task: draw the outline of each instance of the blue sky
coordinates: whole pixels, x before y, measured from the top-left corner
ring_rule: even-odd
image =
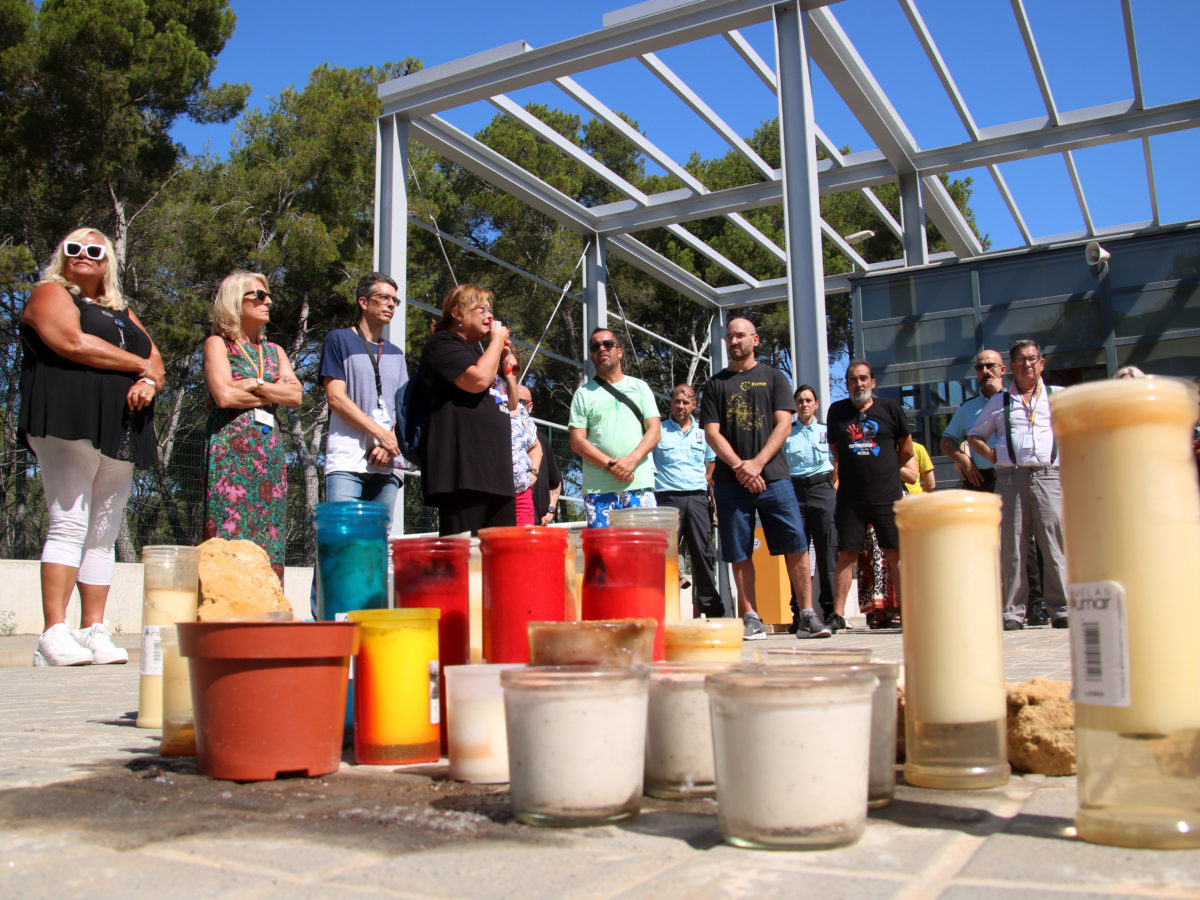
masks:
[[[214,80],[251,83],[250,106],[265,106],[287,86],[303,87],[311,70],[324,62],[352,67],[417,56],[430,66],[521,39],[537,47],[600,28],[603,14],[622,7],[620,0],[511,0],[487,3],[465,0],[443,4],[349,0],[335,5],[315,0],[232,0],[239,26],[220,57]],[[978,125],[984,127],[1046,114],[1008,0],[915,0]],[[1057,107],[1069,110],[1133,97],[1119,0],[1025,0]],[[967,134],[920,49],[897,0],[845,0],[830,7],[923,148],[963,140]],[[709,157],[725,153],[728,147],[636,60],[580,74],[577,79],[611,107],[631,114],[654,141],[682,163],[692,150]],[[1200,0],[1131,0],[1147,104],[1200,97],[1200,68],[1194,64],[1194,39],[1200,32]],[[662,51],[659,56],[743,136],[775,115],[774,97],[720,37]],[[1089,207],[1099,227],[1151,218],[1141,142],[1124,142],[1075,153]],[[1083,220],[1061,155],[1005,164],[1002,169],[1035,237],[1045,238],[1083,229]],[[1200,219],[1200,131],[1186,131],[1151,139],[1163,222]],[[813,84],[817,121],[835,143],[858,151],[874,146],[819,72]],[[986,171],[976,171],[973,204],[981,227],[997,247],[1017,246],[1020,236]],[[180,124],[174,135],[192,152],[227,153],[233,128]],[[490,105],[481,103],[445,114],[456,126],[474,132],[496,113]],[[535,88],[512,95],[519,102],[537,101],[579,112],[567,96],[553,88]],[[771,26],[760,24],[743,32],[760,54],[773,65]]]

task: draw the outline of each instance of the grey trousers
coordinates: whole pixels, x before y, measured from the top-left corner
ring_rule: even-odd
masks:
[[[1001,567],[1004,601],[1004,618],[1024,621],[1029,592],[1027,573],[1028,556],[1031,552],[1030,535],[1034,536],[1043,556],[1043,603],[1051,620],[1067,615],[1066,572],[1063,546],[1061,485],[1059,470],[1052,466],[1038,467],[997,467],[996,490],[1003,502],[1001,530]]]

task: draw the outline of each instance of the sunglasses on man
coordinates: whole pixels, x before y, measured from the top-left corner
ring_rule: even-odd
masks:
[[[602,348],[610,350],[614,349],[617,345],[615,340],[611,339],[605,339],[590,343],[589,348],[590,353],[596,353]]]
[[[83,244],[82,242],[68,241],[63,243],[63,252],[66,257],[75,258],[85,254],[87,258],[94,261],[100,261],[105,259],[106,255],[106,247],[102,244]]]

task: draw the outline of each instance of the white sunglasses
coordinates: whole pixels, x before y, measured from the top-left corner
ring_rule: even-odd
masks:
[[[102,244],[84,244],[80,242],[68,241],[63,243],[63,252],[65,256],[75,258],[84,255],[88,258],[94,261],[102,261],[106,256],[106,247]]]

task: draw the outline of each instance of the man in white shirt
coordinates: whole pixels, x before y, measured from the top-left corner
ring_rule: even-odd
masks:
[[[996,470],[996,491],[1002,496],[1001,556],[1004,596],[1004,630],[1023,629],[1028,601],[1027,555],[1030,551],[1030,534],[1035,537],[1044,559],[1043,602],[1054,628],[1068,628],[1062,525],[1062,503],[1056,441],[1052,432],[1048,389],[1042,379],[1045,363],[1037,343],[1026,338],[1013,344],[1009,357],[1014,379],[1008,390],[992,396],[967,434],[971,449],[994,463]],[[992,437],[996,447],[988,446]]]

